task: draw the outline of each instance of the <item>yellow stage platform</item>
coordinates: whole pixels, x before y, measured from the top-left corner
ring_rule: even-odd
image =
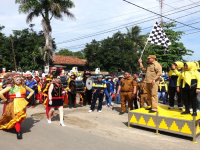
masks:
[[[180,110],[179,111],[178,107],[172,110],[168,110],[168,106],[160,105],[158,107],[158,113],[148,113],[149,111],[142,108],[130,111],[129,110],[128,117],[128,126],[130,127],[131,124],[148,128],[156,129],[156,133],[158,133],[159,130],[176,134],[184,135],[185,136],[191,137],[193,138],[193,142],[196,142],[196,138],[200,133],[200,112],[199,112],[197,117],[194,117],[189,114],[187,115],[181,115],[181,112],[184,112]]]

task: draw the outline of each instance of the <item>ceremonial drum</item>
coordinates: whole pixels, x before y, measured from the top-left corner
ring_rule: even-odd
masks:
[[[71,82],[70,80],[69,87],[71,89],[71,93],[76,94],[76,93],[80,93],[84,91],[84,84],[82,80],[72,80]]]
[[[86,86],[87,90],[92,90],[93,83],[93,79],[94,78],[90,77],[88,78],[87,78],[86,82]]]

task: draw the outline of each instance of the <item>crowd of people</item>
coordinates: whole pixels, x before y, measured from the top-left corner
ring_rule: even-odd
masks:
[[[158,100],[162,97],[163,105],[169,100],[169,110],[174,109],[174,103],[176,98],[178,101],[178,106],[179,110],[183,110],[183,106],[185,106],[185,111],[182,111],[181,115],[190,114],[190,106],[193,110],[192,116],[197,116],[197,110],[199,107],[197,99],[197,95],[200,91],[200,79],[199,66],[198,62],[187,62],[185,63],[178,61],[172,64],[170,72],[163,75],[162,72],[162,65],[156,61],[156,55],[150,55],[147,62],[150,64],[146,67],[144,67],[140,58],[139,61],[140,69],[146,74],[141,74],[135,73],[131,75],[127,70],[124,74],[117,77],[116,75],[108,76],[105,79],[101,74],[97,77],[98,79],[93,81],[91,86],[87,81],[92,76],[90,71],[86,70],[83,75],[79,72],[78,74],[74,73],[71,73],[69,78],[67,87],[64,87],[61,83],[60,76],[63,75],[60,68],[52,67],[50,73],[45,77],[41,77],[36,73],[23,76],[21,74],[13,72],[9,72],[5,74],[2,80],[2,88],[0,92],[0,97],[4,102],[3,113],[0,119],[0,129],[8,129],[15,128],[17,133],[17,138],[22,140],[22,135],[20,131],[21,124],[26,117],[26,108],[34,108],[36,100],[46,108],[47,122],[50,123],[53,116],[54,110],[59,110],[60,118],[59,125],[64,126],[63,118],[63,106],[68,105],[70,109],[75,108],[78,101],[77,98],[77,93],[81,99],[79,103],[83,106],[90,105],[89,113],[94,111],[97,100],[99,101],[97,109],[97,112],[102,113],[102,106],[112,108],[114,103],[121,104],[121,110],[120,115],[126,113],[126,105],[128,102],[128,109],[131,110],[141,108],[146,108],[151,113],[157,112],[158,108]],[[78,91],[74,85],[74,81],[81,79],[84,86],[82,91]],[[102,103],[105,98],[105,104]]]

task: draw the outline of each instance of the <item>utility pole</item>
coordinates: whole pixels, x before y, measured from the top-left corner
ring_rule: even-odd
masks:
[[[162,18],[163,10],[163,1],[165,0],[159,0],[160,7],[160,11],[161,17],[160,24],[163,25],[163,16]]]
[[[15,71],[17,71],[17,67],[16,62],[14,49],[12,37],[12,34],[10,34],[11,41],[12,45],[12,48],[14,60],[15,67]]]

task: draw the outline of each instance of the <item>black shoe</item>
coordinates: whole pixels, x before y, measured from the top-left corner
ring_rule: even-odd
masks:
[[[122,115],[126,112],[120,112],[119,115]]]
[[[86,106],[86,104],[83,104],[83,106]]]
[[[150,110],[149,113],[154,113],[158,111]]]
[[[183,110],[183,107],[179,107],[179,110]]]
[[[183,115],[190,114],[190,111],[185,111],[181,113]]]
[[[17,132],[17,139],[20,139],[18,140],[22,139],[22,135],[21,132]]]
[[[69,106],[70,109],[72,109],[72,106]]]
[[[91,103],[88,103],[88,105],[91,105]]]
[[[193,112],[192,116],[197,116],[197,112]]]
[[[77,108],[74,104],[73,108]]]
[[[147,108],[144,110],[151,110],[151,108]]]

